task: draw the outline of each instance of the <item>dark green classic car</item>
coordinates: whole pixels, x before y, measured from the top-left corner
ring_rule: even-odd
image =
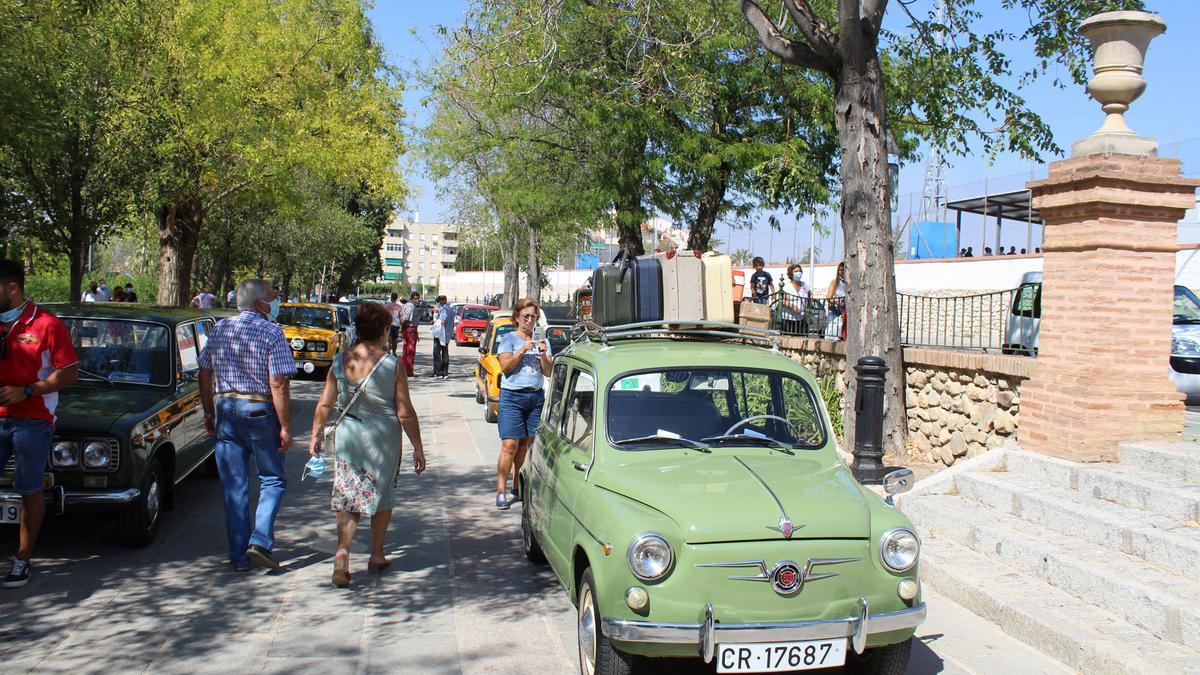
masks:
[[[120,540],[132,546],[146,546],[154,540],[158,531],[160,510],[173,507],[174,486],[203,464],[215,475],[212,438],[205,433],[198,386],[198,357],[217,318],[207,311],[112,303],[44,305],[65,323],[79,356],[79,382],[60,393],[52,451],[46,470],[45,482],[48,511],[56,514],[101,510],[115,513]],[[0,504],[5,512],[19,513],[20,499],[12,490],[13,460],[0,477]]]
[[[524,552],[532,562],[548,563],[576,606],[580,673],[613,675],[631,672],[635,655],[654,657],[699,656],[719,673],[795,671],[839,667],[854,673],[904,673],[913,635],[926,614],[918,576],[920,543],[909,520],[878,495],[858,484],[837,451],[837,441],[812,373],[774,348],[778,333],[723,323],[668,324],[651,322],[606,328],[577,326],[577,340],[557,354],[541,422],[519,478]],[[906,489],[911,472],[901,469],[884,480],[889,495]]]

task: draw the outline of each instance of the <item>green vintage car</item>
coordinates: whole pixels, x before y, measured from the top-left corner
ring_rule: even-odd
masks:
[[[772,332],[724,324],[668,328],[662,324],[635,324],[603,330],[589,326],[556,358],[541,425],[519,479],[525,554],[532,562],[548,562],[577,607],[580,668],[584,674],[629,672],[633,656],[698,656],[721,672],[772,672],[843,666],[854,672],[903,673],[913,634],[926,615],[918,578],[919,543],[909,519],[857,482],[838,453],[829,420],[810,371],[774,350]],[[912,472],[904,470],[886,482],[890,492],[905,490]]]
[[[56,514],[102,510],[114,513],[119,538],[129,545],[144,546],[153,542],[158,532],[160,509],[172,509],[175,484],[204,465],[214,476],[213,439],[205,433],[197,380],[197,359],[217,318],[209,311],[114,303],[44,305],[67,326],[79,356],[79,382],[60,393],[53,446],[45,478],[48,511]],[[3,522],[16,522],[20,511],[20,497],[12,491],[13,467],[11,461],[0,478],[0,502]]]

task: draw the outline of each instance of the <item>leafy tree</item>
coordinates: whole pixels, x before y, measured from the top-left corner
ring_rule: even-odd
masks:
[[[368,194],[400,196],[403,189],[394,167],[401,150],[399,84],[386,67],[381,49],[357,0],[279,0],[268,4],[252,0],[173,0],[171,11],[163,19],[163,43],[143,79],[142,97],[154,104],[137,123],[149,125],[154,141],[150,148],[158,170],[149,179],[149,203],[157,218],[161,253],[159,303],[180,305],[185,301],[196,250],[206,217],[218,204],[252,187],[288,196],[308,176],[343,185],[362,185]]]
[[[0,3],[0,90],[0,175],[5,193],[6,223],[26,223],[23,231],[41,241],[48,251],[69,256],[70,300],[79,300],[88,249],[131,221],[136,186],[144,166],[129,148],[138,146],[138,129],[117,125],[117,119],[129,105],[128,86],[151,51],[143,16],[155,3],[145,1],[80,3],[69,0],[47,0],[34,4],[7,0]]]
[[[1087,15],[1112,9],[1139,7],[1139,0],[1001,0],[1004,7],[1029,17],[1028,27],[1022,34],[990,25],[972,0],[947,0],[948,14],[938,17],[932,2],[927,16],[918,18],[910,2],[895,3],[907,26],[895,32],[883,26],[889,0],[782,0],[781,4],[738,0],[741,10],[766,49],[788,65],[825,78],[831,89],[834,119],[839,141],[841,216],[846,252],[848,337],[847,358],[851,364],[866,355],[883,356],[889,368],[885,422],[885,449],[894,452],[903,451],[906,426],[904,373],[895,301],[894,252],[888,203],[887,134],[889,125],[907,124],[952,150],[964,152],[974,140],[992,154],[1005,150],[1031,157],[1057,150],[1048,126],[1026,104],[1017,87],[1047,73],[1052,60],[1065,62],[1074,82],[1083,83],[1086,46],[1075,27]],[[1027,72],[1015,72],[1004,48],[1021,39],[1030,39],[1039,62]],[[850,377],[847,410],[847,445],[853,446],[853,402],[857,383]],[[888,109],[901,111],[889,119]]]

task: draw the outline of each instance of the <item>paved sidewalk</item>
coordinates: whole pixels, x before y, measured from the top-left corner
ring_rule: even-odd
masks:
[[[130,672],[445,673],[575,673],[574,609],[547,568],[528,565],[520,552],[519,508],[497,513],[493,503],[494,458],[498,444],[495,425],[485,423],[468,374],[475,351],[452,347],[452,381],[429,379],[431,342],[423,334],[412,392],[421,418],[429,466],[424,476],[411,476],[411,457],[405,454],[405,476],[387,545],[394,564],[380,576],[365,572],[368,532],[361,528],[352,561],[353,586],[344,591],[329,584],[335,541],[334,518],[328,507],[330,478],[300,482],[312,412],[321,384],[298,381],[293,388],[293,425],[298,441],[287,461],[289,486],[277,527],[277,555],[285,567],[275,572],[233,573],[224,560],[225,542],[219,481],[195,475],[180,484],[174,511],[165,513],[159,541],[144,550],[129,550],[112,543],[110,521],[100,516],[51,519],[43,536],[33,582],[24,589],[0,591],[0,655],[6,672]],[[930,594],[930,619],[920,630],[909,673],[1057,673],[1068,672],[952,603]],[[654,672],[713,672],[695,660],[648,664]],[[0,528],[0,553],[6,560],[15,546],[15,527]]]

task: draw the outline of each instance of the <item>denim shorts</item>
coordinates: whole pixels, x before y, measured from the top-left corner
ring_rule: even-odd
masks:
[[[511,390],[502,388],[498,404],[498,424],[500,439],[520,439],[534,436],[539,425],[544,399],[544,392],[541,388],[526,390]]]
[[[0,467],[6,464],[10,455],[15,455],[16,474],[13,487],[16,492],[23,496],[38,494],[43,491],[43,478],[51,450],[52,428],[50,423],[42,420],[0,417]]]

